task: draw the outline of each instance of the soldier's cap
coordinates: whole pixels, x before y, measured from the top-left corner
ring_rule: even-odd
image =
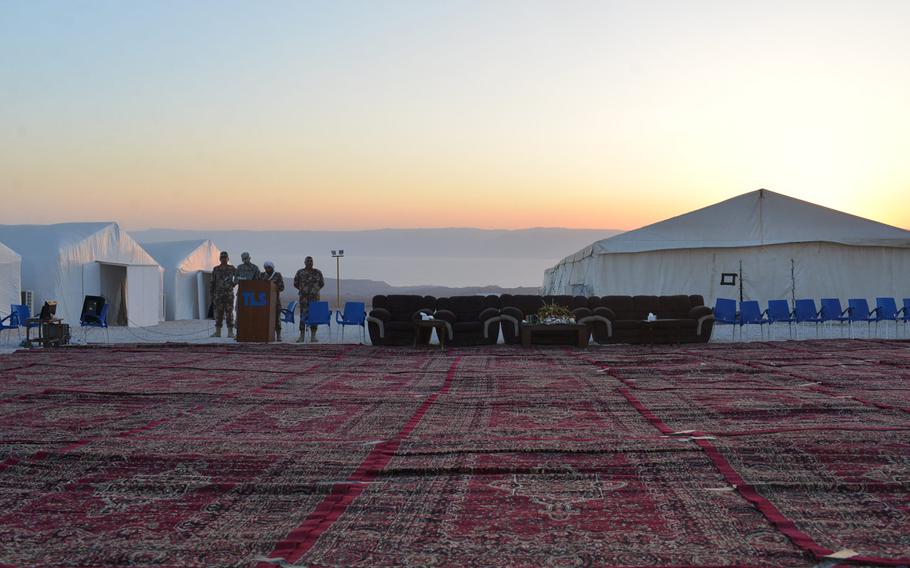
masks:
[[[225,251],[221,251],[220,253],[220,257],[227,257],[229,256],[227,252]]]
[[[263,267],[266,268],[274,268],[274,264],[272,261],[268,260],[264,262]]]
[[[248,252],[243,252],[241,255],[242,260],[248,260],[250,257],[250,253]]]

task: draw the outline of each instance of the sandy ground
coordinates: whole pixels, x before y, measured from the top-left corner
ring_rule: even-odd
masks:
[[[821,338],[826,339],[852,338],[910,339],[910,327],[903,324],[884,323],[870,326],[861,324],[851,327],[844,325],[821,325],[817,327],[813,324],[794,325],[791,330],[784,324],[760,327],[753,325],[744,327],[723,325],[715,327],[711,341],[717,343],[728,343],[734,341],[734,327],[736,342],[801,340]],[[161,343],[170,342],[193,343],[233,343],[234,339],[209,337],[215,329],[212,320],[182,320],[164,322],[155,326],[139,328],[123,327],[111,327],[106,335],[105,330],[91,329],[86,336],[80,328],[73,329],[72,344],[134,343]],[[343,341],[339,326],[320,326],[316,338],[322,343],[361,343],[360,328],[352,327],[345,328]],[[0,335],[0,353],[9,353],[15,351],[24,335],[11,330],[4,330]],[[298,336],[297,328],[288,324],[283,330],[283,343],[294,343]],[[365,344],[370,344],[368,332],[365,338]],[[435,333],[431,342],[438,343]]]

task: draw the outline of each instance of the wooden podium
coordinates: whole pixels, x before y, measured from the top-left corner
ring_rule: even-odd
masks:
[[[276,308],[277,300],[277,288],[273,282],[265,280],[244,280],[239,283],[237,303],[237,328],[236,341],[241,342],[270,342],[275,341]]]

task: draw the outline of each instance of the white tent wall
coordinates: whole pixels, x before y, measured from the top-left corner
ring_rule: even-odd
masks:
[[[48,300],[58,301],[57,315],[70,324],[78,324],[84,295],[99,295],[101,291],[101,263],[132,266],[151,266],[157,272],[158,266],[154,259],[115,223],[74,223],[51,225],[0,225],[0,242],[6,243],[22,256],[22,288],[34,291],[36,307]],[[160,285],[150,286],[144,281],[133,294],[128,294],[130,302],[139,309],[138,319],[129,314],[130,325],[152,325],[157,323],[161,296]],[[155,318],[144,316],[150,311],[155,314]],[[132,287],[127,281],[127,291]]]
[[[161,293],[160,289],[161,277],[161,270],[159,266],[139,265],[130,265],[126,267],[127,277],[127,312],[129,316],[129,325],[139,327],[155,325],[159,322]],[[156,303],[146,301],[148,297],[156,297]]]
[[[21,257],[13,250],[1,243],[0,244],[0,314],[8,315],[11,305],[20,303],[21,298],[20,294],[21,288]]]
[[[198,241],[185,241],[146,243],[142,245],[158,262],[163,267],[164,316],[166,320],[200,319],[199,296],[199,273],[208,272],[219,263],[219,250],[211,240],[202,240]]]
[[[817,300],[824,297],[840,298],[844,302],[849,298],[865,298],[871,301],[880,296],[900,298],[910,297],[910,250],[888,247],[859,247],[825,243],[797,243],[799,244],[722,249],[690,249],[597,255],[551,269],[547,273],[544,285],[546,294],[576,294],[583,289],[582,296],[700,294],[710,306],[719,297],[740,300],[740,265],[741,266],[743,299],[754,299],[764,303],[771,299],[811,298]],[[721,286],[722,273],[737,273],[737,286]]]

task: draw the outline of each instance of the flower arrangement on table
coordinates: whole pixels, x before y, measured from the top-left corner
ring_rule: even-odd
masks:
[[[537,313],[537,317],[541,323],[549,325],[554,324],[576,323],[571,313],[568,308],[553,303],[551,304],[546,304],[539,309]]]

